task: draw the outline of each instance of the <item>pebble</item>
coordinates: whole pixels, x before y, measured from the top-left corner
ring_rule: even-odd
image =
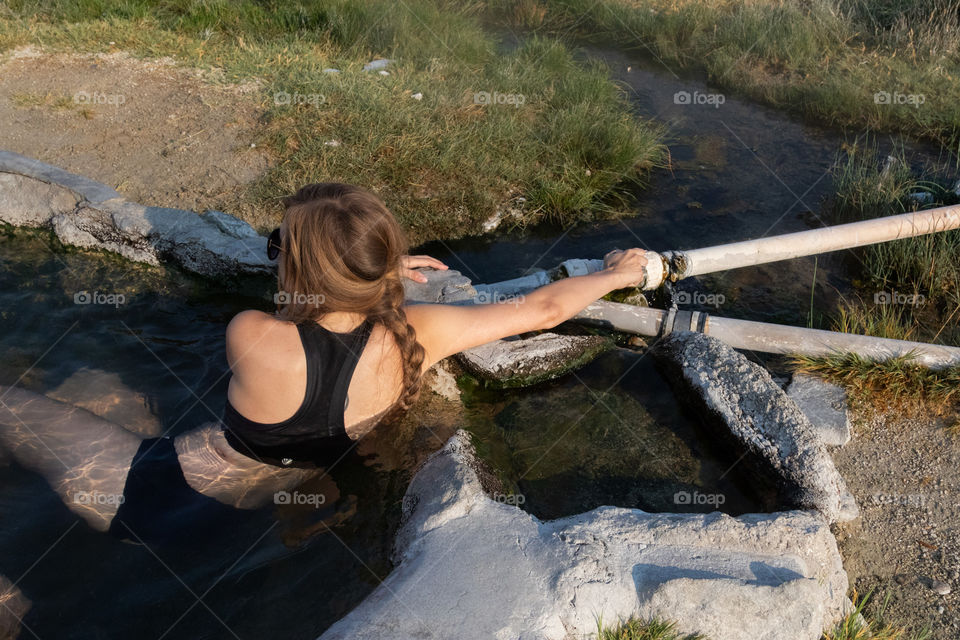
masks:
[[[945,610],[945,607],[941,606],[939,606],[937,610],[938,614],[943,614]]]
[[[331,140],[324,142],[324,145],[327,146],[336,147],[340,146],[341,143],[337,140]]]
[[[936,593],[940,595],[948,595],[951,593],[951,589],[950,585],[946,583],[939,580],[933,580],[931,585],[931,589]]]
[[[322,70],[325,73],[340,73],[339,69],[333,68],[326,68]]]
[[[423,94],[419,92],[414,94],[411,97],[414,99],[419,101],[422,100],[423,96]]]
[[[380,70],[378,73],[383,76],[387,76],[391,74],[389,72],[384,70]]]

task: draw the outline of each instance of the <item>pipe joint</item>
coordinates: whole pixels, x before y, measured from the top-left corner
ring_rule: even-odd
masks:
[[[664,337],[674,332],[683,331],[689,331],[701,333],[707,333],[709,324],[709,314],[704,312],[696,311],[680,310],[675,306],[669,309],[662,323],[661,328],[660,337]]]

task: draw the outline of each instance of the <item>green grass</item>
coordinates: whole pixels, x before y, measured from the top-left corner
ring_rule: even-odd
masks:
[[[259,146],[265,146],[277,157],[273,169],[251,188],[250,196],[263,205],[264,218],[252,221],[264,229],[280,214],[275,200],[307,182],[333,180],[357,183],[380,193],[416,242],[480,232],[482,222],[506,207],[519,208],[518,225],[547,220],[562,224],[625,213],[629,189],[665,159],[660,127],[632,116],[625,94],[610,80],[608,70],[597,63],[577,64],[564,44],[548,37],[535,37],[508,54],[497,53],[495,41],[479,27],[478,4],[411,0],[399,4],[388,0],[319,2],[268,0],[8,0],[0,10],[0,51],[31,43],[52,51],[127,51],[142,57],[174,56],[182,65],[222,68],[226,81],[258,80],[265,117]],[[523,105],[475,103],[475,93],[484,92],[522,96]],[[362,65],[378,56],[394,59],[387,76],[361,70]],[[276,95],[302,96],[306,104],[276,104]],[[327,66],[340,69],[340,74],[322,73]]]
[[[955,230],[855,249],[850,264],[859,277],[853,281],[858,290],[842,302],[832,320],[831,330],[886,338],[960,346],[960,231]],[[960,366],[937,371],[926,368],[908,356],[878,362],[856,354],[839,354],[823,357],[793,356],[792,363],[797,370],[818,375],[845,387],[856,407],[870,411],[896,410],[907,415],[933,414],[947,417],[952,424],[949,431],[960,433]],[[926,193],[930,199],[922,208],[956,204],[959,198],[953,191],[957,173],[950,167],[913,168],[901,150],[884,157],[873,144],[848,147],[837,168],[835,178],[836,193],[828,210],[833,223],[842,223],[901,213],[921,207],[910,194]]]
[[[903,213],[907,211],[957,204],[960,200],[953,190],[957,184],[958,173],[955,167],[928,167],[916,172],[902,151],[883,158],[873,145],[848,147],[845,159],[839,162],[834,182],[836,191],[830,214],[833,221],[840,223]],[[885,290],[898,290],[905,294],[922,294],[927,302],[949,312],[960,303],[960,229],[874,245],[858,251],[862,259],[860,266],[863,276],[870,285]],[[926,194],[930,202],[920,205],[910,198],[911,194]]]
[[[850,265],[858,275],[855,283],[860,290],[854,301],[848,300],[839,308],[834,330],[891,338],[960,345],[960,229],[868,246],[854,250]],[[849,147],[838,165],[835,177],[836,192],[829,210],[831,222],[841,223],[898,214],[917,209],[957,204],[960,200],[954,190],[958,173],[951,167],[912,168],[902,151],[883,157],[872,144]],[[920,205],[910,195],[925,194],[930,202]]]
[[[832,629],[824,633],[823,640],[928,640],[930,636],[929,630],[911,631],[903,627],[890,624],[883,619],[889,597],[871,614],[867,613],[866,608],[871,599],[872,592],[868,592],[863,598],[859,598],[855,590],[852,597],[855,608]]]
[[[792,356],[790,360],[796,371],[817,375],[844,387],[853,406],[863,409],[882,411],[896,409],[904,415],[932,414],[957,418],[960,407],[960,366],[937,370],[932,370],[919,364],[910,356],[902,356],[881,361],[871,359],[854,353],[815,357],[799,355]]]
[[[598,620],[596,640],[707,640],[706,636],[698,634],[684,635],[676,631],[676,623],[656,619],[644,621],[635,618],[631,618],[613,627],[604,627],[602,620]]]
[[[860,599],[855,590],[852,596],[854,609],[831,629],[823,633],[822,640],[929,640],[930,634],[928,630],[913,631],[889,623],[883,619],[888,599],[871,611],[867,611],[867,606],[871,601],[872,591]],[[683,635],[677,631],[675,623],[656,619],[645,621],[632,618],[614,627],[605,627],[598,619],[598,629],[595,636],[596,640],[708,640],[707,636],[698,634],[690,635]]]
[[[957,148],[960,118],[960,19],[956,0],[718,0],[493,0],[500,20],[548,34],[569,33],[600,43],[631,48],[674,73],[704,73],[715,86],[828,123],[914,134]],[[900,104],[877,104],[875,94],[883,91],[904,96],[923,95],[923,102],[915,106],[903,97]]]

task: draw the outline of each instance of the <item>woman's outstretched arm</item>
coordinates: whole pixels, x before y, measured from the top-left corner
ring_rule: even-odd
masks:
[[[542,287],[524,296],[498,303],[465,306],[424,304],[405,307],[408,319],[416,331],[418,340],[426,351],[424,370],[440,360],[456,353],[491,341],[525,332],[551,328],[575,315],[591,303],[613,290],[642,283],[647,262],[642,249],[609,252],[605,259],[605,269],[588,275],[566,278]]]

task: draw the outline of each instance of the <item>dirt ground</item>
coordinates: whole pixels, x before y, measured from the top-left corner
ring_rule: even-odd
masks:
[[[143,61],[122,53],[100,55],[48,54],[26,46],[4,56],[0,64],[0,149],[17,152],[105,183],[132,200],[149,205],[195,210],[218,209],[239,215],[257,225],[265,213],[255,211],[245,195],[246,186],[264,173],[271,163],[269,155],[254,145],[262,113],[256,84],[230,85],[219,81],[213,73],[176,67],[171,59]]]
[[[855,425],[853,440],[844,447],[833,452],[834,461],[860,505],[861,516],[858,520],[834,528],[851,584],[861,595],[875,588],[874,602],[879,605],[890,594],[884,617],[892,623],[909,626],[916,630],[927,627],[935,640],[956,640],[960,635],[960,471],[960,437],[949,436],[940,420],[914,419],[888,414],[859,420]]]

